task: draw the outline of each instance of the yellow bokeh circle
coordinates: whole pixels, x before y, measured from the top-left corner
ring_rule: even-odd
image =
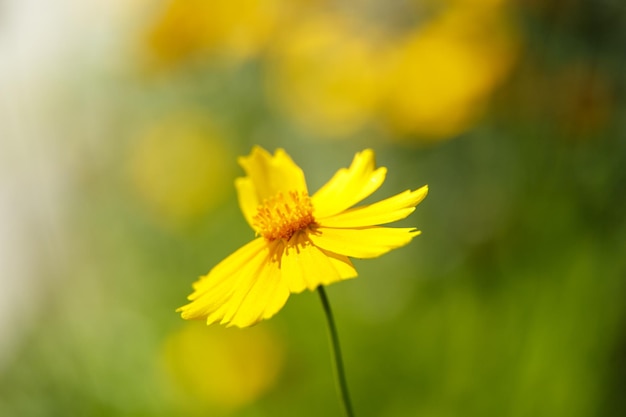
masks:
[[[183,223],[194,220],[225,199],[232,188],[232,176],[235,167],[229,162],[234,159],[223,134],[202,116],[189,114],[179,114],[159,121],[143,129],[138,135],[131,149],[129,161],[130,173],[136,194],[152,214],[166,222]]]
[[[177,332],[170,335],[164,346],[164,363],[172,382],[177,388],[187,408],[212,408],[224,411],[232,411],[252,403],[274,386],[280,374],[283,362],[283,347],[281,341],[269,326],[258,326],[244,330],[215,326],[207,327],[204,323],[190,322]]]

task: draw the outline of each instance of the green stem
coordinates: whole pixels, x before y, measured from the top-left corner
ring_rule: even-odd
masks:
[[[340,348],[339,341],[330,305],[323,284],[317,287],[327,320],[331,342],[332,352],[335,364],[336,377],[340,392],[340,395],[347,417],[354,417],[348,391]]]

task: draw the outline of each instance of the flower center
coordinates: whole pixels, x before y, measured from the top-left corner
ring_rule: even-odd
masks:
[[[253,223],[259,234],[270,241],[281,239],[289,240],[294,233],[305,229],[315,223],[312,213],[313,209],[309,196],[306,192],[291,191],[287,194],[280,193],[265,200],[257,209],[257,213],[253,218]]]

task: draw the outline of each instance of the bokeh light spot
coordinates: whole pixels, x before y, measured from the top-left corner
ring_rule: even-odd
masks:
[[[214,408],[221,410],[234,410],[252,403],[269,390],[276,383],[281,371],[283,360],[283,346],[277,335],[271,331],[269,326],[258,326],[244,330],[215,326],[207,327],[204,323],[192,322],[169,336],[164,345],[164,362],[174,384],[180,389],[182,398],[191,401],[187,403],[187,407]]]
[[[234,168],[228,161],[233,159],[224,138],[216,128],[195,116],[186,115],[172,117],[148,127],[138,135],[138,139],[131,150],[130,161],[130,172],[136,193],[145,205],[159,220],[180,225],[195,220],[217,204],[223,201],[230,191],[232,174]]]

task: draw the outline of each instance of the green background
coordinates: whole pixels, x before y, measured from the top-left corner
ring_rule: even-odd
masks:
[[[186,323],[173,311],[185,302],[193,281],[254,236],[238,209],[233,180],[242,173],[235,160],[257,143],[270,150],[282,146],[303,169],[313,192],[360,150],[373,147],[379,165],[388,167],[387,182],[368,202],[428,183],[431,193],[400,226],[417,226],[423,233],[407,246],[375,260],[355,260],[359,278],[327,287],[337,321],[354,408],[358,416],[486,416],[581,417],[626,415],[626,302],[626,139],[624,51],[626,13],[619,1],[511,2],[505,11],[517,29],[521,46],[505,80],[489,92],[484,113],[459,133],[433,139],[414,133],[380,129],[376,122],[335,138],[322,138],[320,133],[298,125],[269,101],[263,53],[225,65],[218,56],[202,53],[156,70],[116,46],[137,43],[160,9],[122,29],[109,27],[118,37],[114,48],[94,43],[82,47],[95,56],[70,66],[71,57],[58,57],[57,86],[41,99],[42,116],[54,130],[22,147],[30,154],[45,153],[66,174],[54,223],[34,209],[24,235],[8,239],[26,239],[22,256],[29,266],[27,275],[3,273],[6,287],[17,281],[31,282],[4,314],[14,318],[0,334],[0,416],[299,416],[340,415],[323,313],[316,293],[293,294],[278,315],[253,329],[268,333],[274,341],[267,352],[244,338],[231,341],[230,355],[256,353],[251,361],[263,364],[269,354],[279,363],[266,386],[247,400],[227,407],[185,391],[190,383],[176,377],[177,353],[167,353],[167,342],[188,325],[203,333],[203,323]],[[203,161],[187,164],[186,155],[146,175],[158,191],[143,195],[133,170],[142,134],[172,114],[186,114],[190,110],[199,121],[198,132],[206,132],[203,122],[219,126],[219,134],[207,133],[207,142],[222,142],[225,150],[205,164],[218,164],[220,170],[202,174]],[[234,374],[234,390],[248,378],[249,369],[233,369],[209,347],[205,364],[198,363],[198,377],[218,382]],[[207,178],[217,197],[209,201],[191,191],[190,208],[158,200],[157,196]],[[428,13],[405,16],[395,8],[368,19],[381,27],[403,17],[414,25],[429,19]],[[44,185],[24,205],[45,207],[51,202]],[[161,136],[176,142],[176,126]],[[207,344],[222,343],[219,334]],[[336,13],[351,9],[348,1]]]

